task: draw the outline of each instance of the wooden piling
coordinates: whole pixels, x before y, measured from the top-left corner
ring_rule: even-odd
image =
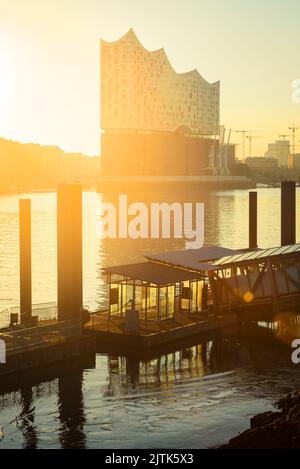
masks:
[[[58,319],[63,321],[80,317],[83,300],[82,275],[82,186],[78,184],[63,184],[58,187],[57,200],[57,291]]]
[[[32,284],[31,261],[31,200],[27,199],[21,199],[19,202],[19,242],[20,274],[20,320],[23,325],[30,326],[32,319]]]
[[[257,192],[249,192],[249,249],[253,249],[257,248],[258,244],[257,243]]]
[[[281,245],[283,246],[293,244],[295,244],[296,240],[296,185],[294,181],[283,181],[281,185]]]

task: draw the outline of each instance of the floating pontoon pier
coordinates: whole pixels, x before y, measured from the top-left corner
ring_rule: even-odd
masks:
[[[236,251],[219,247],[194,250],[179,251],[168,254],[176,258],[185,257],[184,265],[168,265],[154,259],[141,263],[122,266],[110,267],[104,270],[108,278],[109,298],[109,306],[108,311],[92,315],[92,319],[86,327],[95,332],[98,337],[99,341],[107,341],[122,345],[152,347],[210,330],[222,328],[231,326],[237,322],[235,314],[208,316],[212,304],[206,271],[208,263],[200,263],[197,271],[194,266],[195,259],[199,256],[207,261]],[[193,266],[188,270],[187,265]]]
[[[55,322],[48,324],[41,325],[40,323],[38,327],[1,331],[0,338],[6,342],[6,363],[0,365],[0,377],[6,375],[22,372],[36,368],[42,367],[46,367],[55,363],[59,363],[95,352],[95,338],[89,335],[83,334],[81,319],[79,319],[65,321]]]
[[[257,246],[257,192],[249,192],[249,248],[238,250],[229,249],[222,247],[208,247],[147,255],[144,263],[109,267],[103,270],[107,277],[109,296],[108,310],[94,314],[86,327],[94,332],[101,343],[107,342],[111,344],[136,346],[149,348],[204,332],[218,330],[237,325],[241,321],[249,319],[254,320],[258,317],[300,305],[300,244],[295,244],[295,182],[283,182],[281,198],[282,214],[281,237],[283,246],[259,250]],[[287,220],[283,219],[286,212]]]
[[[58,192],[58,310],[57,319],[46,325],[54,330],[42,329],[42,323],[36,315],[32,315],[34,309],[31,302],[30,203],[22,203],[23,210],[21,228],[21,296],[20,318],[11,313],[11,327],[5,331],[10,350],[8,356],[10,364],[7,368],[18,370],[47,363],[52,360],[63,360],[77,352],[82,353],[92,348],[96,337],[102,348],[108,343],[110,347],[119,345],[149,349],[204,333],[219,331],[234,327],[245,320],[255,320],[259,314],[269,314],[300,305],[300,244],[295,244],[295,183],[285,182],[282,186],[282,225],[281,232],[282,246],[264,249],[257,248],[257,193],[249,193],[249,248],[237,250],[220,247],[208,247],[147,255],[144,262],[119,266],[107,267],[103,270],[107,278],[108,290],[108,306],[106,310],[89,315],[82,309],[82,201],[80,186],[61,185]],[[62,332],[60,328],[75,323],[79,326],[78,331],[70,336]],[[83,329],[82,312],[88,322]],[[5,368],[0,364],[0,372]],[[287,212],[287,221],[283,218]]]
[[[136,264],[104,268],[107,277],[109,292],[109,307],[107,312],[94,315],[87,327],[92,330],[103,340],[108,339],[120,344],[139,345],[149,347],[203,332],[231,326],[248,317],[248,312],[254,320],[257,312],[273,313],[300,304],[300,243],[266,249],[242,250],[234,250],[218,247],[170,252],[147,256],[147,262]]]

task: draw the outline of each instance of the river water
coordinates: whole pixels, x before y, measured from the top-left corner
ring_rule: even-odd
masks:
[[[125,356],[98,352],[95,360],[91,357],[22,376],[19,381],[6,383],[6,390],[0,393],[0,429],[3,425],[5,436],[0,442],[0,448],[36,447],[41,448],[71,447],[104,448],[201,448],[218,446],[248,427],[250,415],[273,408],[272,404],[281,394],[300,386],[300,368],[292,364],[289,352],[285,348],[262,345],[231,332],[228,336],[199,338],[190,343],[166,350],[155,356]],[[100,270],[105,266],[140,261],[145,253],[184,248],[184,240],[102,240],[96,235],[102,201],[113,200],[111,196],[86,191],[84,198],[84,302],[92,309],[105,307],[107,299],[104,279]],[[205,244],[237,248],[248,246],[248,192],[241,190],[204,193],[183,193],[174,198],[173,194],[135,194],[131,196],[133,202],[166,201],[205,202]],[[52,193],[22,195],[32,199],[33,287],[33,303],[51,302],[56,300],[56,195]],[[18,304],[18,202],[19,196],[1,196],[0,204],[0,310]],[[260,247],[280,245],[280,189],[258,189],[258,238]],[[300,240],[300,219],[298,215],[297,232]],[[298,208],[300,195],[298,191]]]

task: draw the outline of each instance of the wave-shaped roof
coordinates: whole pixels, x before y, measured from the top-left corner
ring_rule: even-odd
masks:
[[[131,27],[128,32],[125,33],[122,37],[115,41],[106,41],[102,39],[102,43],[112,44],[116,44],[120,43],[129,38],[133,39],[144,51],[151,55],[156,55],[166,60],[166,62],[171,70],[176,76],[184,78],[189,78],[194,75],[198,75],[197,76],[201,82],[202,81],[211,86],[219,85],[219,81],[211,83],[204,79],[197,69],[195,69],[185,72],[181,73],[177,73],[170,61],[166,53],[164,47],[156,50],[150,51],[144,47],[137,36]]]

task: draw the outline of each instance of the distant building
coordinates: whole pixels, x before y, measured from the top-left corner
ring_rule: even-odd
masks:
[[[278,161],[276,158],[268,157],[249,157],[247,158],[246,158],[245,162],[250,169],[259,171],[260,170],[265,170],[278,168]]]
[[[300,153],[299,153],[292,155],[292,167],[295,169],[300,169]]]
[[[269,144],[268,147],[268,151],[264,154],[268,158],[275,158],[278,162],[278,166],[281,167],[288,167],[289,165],[290,146],[290,142],[287,140],[279,140],[274,143]]]
[[[217,148],[220,122],[220,82],[209,84],[196,70],[179,74],[175,72],[163,49],[151,52],[145,49],[132,29],[120,39],[114,42],[101,41],[101,84],[102,172],[106,175],[179,175],[200,174],[210,167],[209,155],[212,147]]]
[[[225,144],[224,146],[226,158],[226,162],[227,166],[229,169],[236,164],[236,145],[234,144]]]
[[[8,186],[14,186],[21,189],[26,188],[40,188],[44,189],[55,188],[60,182],[93,182],[99,177],[100,169],[100,157],[88,157],[78,153],[66,153],[56,146],[44,146],[32,143],[28,144],[16,142],[4,139],[0,139],[0,194],[2,189]]]

